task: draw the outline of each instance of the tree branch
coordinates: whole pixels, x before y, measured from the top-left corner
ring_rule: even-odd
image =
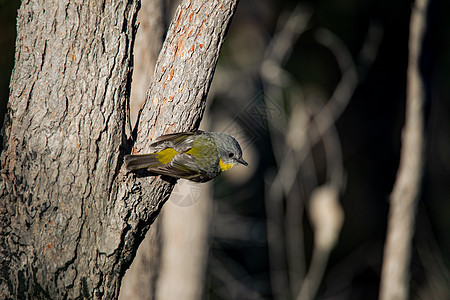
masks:
[[[399,168],[396,181],[391,196],[391,203],[388,227],[381,278],[380,299],[384,300],[395,299],[407,299],[409,287],[409,274],[408,270],[411,253],[411,247],[417,203],[420,190],[420,185],[423,169],[424,145],[424,118],[423,114],[424,96],[424,84],[421,78],[419,67],[419,62],[426,22],[426,9],[428,5],[428,0],[417,0],[412,11],[410,26],[408,78],[407,89],[406,120],[403,135],[403,143]]]
[[[129,93],[132,65],[132,52],[136,29],[135,24],[140,1],[83,2],[35,1],[23,2],[18,14],[15,67],[12,75],[10,100],[3,132],[4,149],[1,156],[0,207],[0,295],[5,298],[53,298],[80,298],[117,299],[122,276],[134,257],[137,247],[173,187],[173,183],[165,182],[158,177],[142,178],[121,171],[122,157],[125,150],[125,114]],[[181,3],[172,22],[156,66],[156,70],[136,132],[135,152],[147,152],[151,139],[170,131],[190,130],[197,128],[203,114],[206,96],[226,32],[238,1],[226,1],[186,0]]]
[[[194,1],[184,0],[179,6],[171,23],[164,43],[156,64],[154,75],[146,98],[146,102],[138,117],[138,122],[135,129],[136,140],[132,153],[147,153],[152,140],[163,134],[197,129],[202,117],[205,108],[206,98],[224,39],[237,5],[237,0],[229,1]],[[125,203],[130,213],[125,221],[129,226],[124,238],[127,255],[123,258],[128,261],[134,257],[134,250],[157,215],[164,202],[168,199],[173,188],[175,182],[168,182],[158,177],[141,178],[130,174],[121,173],[119,177],[119,192],[120,198],[116,201]]]

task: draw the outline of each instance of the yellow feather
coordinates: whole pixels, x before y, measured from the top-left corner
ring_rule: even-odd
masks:
[[[167,148],[163,150],[160,150],[162,151],[156,153],[158,161],[162,164],[166,164],[169,163],[178,152],[172,148]]]
[[[233,164],[225,164],[221,158],[220,157],[219,163],[220,169],[223,171],[225,171],[231,168],[232,166],[233,168]]]
[[[196,156],[201,152],[196,148],[192,147],[192,148],[185,152],[187,153],[194,156],[194,157],[198,157]]]

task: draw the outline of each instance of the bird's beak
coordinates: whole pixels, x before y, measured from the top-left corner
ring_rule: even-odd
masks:
[[[237,162],[243,165],[248,166],[248,164],[245,160],[241,158],[242,159],[236,159]]]

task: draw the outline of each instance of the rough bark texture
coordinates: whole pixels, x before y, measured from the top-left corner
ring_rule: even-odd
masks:
[[[163,134],[187,130],[192,130],[197,128],[204,112],[206,97],[222,44],[233,13],[237,4],[237,0],[231,1],[203,1],[182,1],[175,14],[174,19],[170,26],[158,60],[146,103],[139,117],[137,136],[134,153],[144,153],[149,150],[150,141]]]
[[[130,106],[131,123],[133,127],[137,118],[138,111],[141,109],[145,102],[146,96],[152,77],[157,58],[161,48],[166,28],[165,0],[141,0],[141,8],[138,17],[139,28],[137,34],[134,49],[134,59],[135,61],[132,82]]]
[[[11,92],[3,135],[4,150],[1,156],[2,178],[0,183],[1,209],[1,255],[2,278],[0,294],[8,298],[50,298],[101,297],[109,293],[103,286],[109,286],[113,294],[119,283],[117,273],[121,268],[119,248],[123,242],[120,233],[125,224],[109,216],[118,214],[114,206],[114,183],[120,164],[120,152],[123,141],[126,93],[128,88],[131,64],[131,50],[135,30],[134,26],[138,5],[136,1],[124,2],[108,1],[103,3],[93,2],[30,1],[22,3],[18,16],[15,66],[11,80]]]
[[[1,250],[0,265],[1,271],[0,294],[3,298],[86,298],[113,299],[117,297],[122,276],[135,254],[137,247],[174,185],[157,178],[138,178],[120,171],[124,144],[125,104],[128,96],[132,59],[131,53],[134,36],[138,3],[134,1],[70,2],[36,0],[23,2],[19,11],[16,62],[12,77],[10,102],[3,132],[4,150],[1,156],[0,207],[1,219],[0,246]],[[163,133],[196,128],[202,115],[206,96],[225,33],[236,6],[236,1],[206,1],[183,1],[177,12],[158,60],[154,79],[139,124],[135,152],[145,152],[150,140]]]
[[[163,34],[166,29],[166,20],[171,21],[165,14],[164,4],[165,0],[141,0],[141,7],[138,17],[139,28],[136,37],[134,49],[134,67],[130,99],[130,118],[132,126],[134,126],[139,111],[145,102],[145,97],[149,87],[159,52],[163,43]],[[161,256],[161,237],[160,230],[161,216],[159,216],[148,231],[144,239],[140,245],[135,258],[133,262],[123,278],[119,298],[119,300],[123,300],[140,299],[145,300],[154,298],[156,286],[156,280],[159,273]]]
[[[146,300],[155,299],[157,278],[158,278],[160,270],[162,250],[161,231],[161,220],[164,214],[160,214],[148,231],[144,239],[140,245],[135,258],[133,262],[123,278],[123,279],[118,300]]]

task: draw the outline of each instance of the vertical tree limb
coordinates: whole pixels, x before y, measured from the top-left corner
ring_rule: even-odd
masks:
[[[197,128],[201,119],[205,106],[206,96],[226,33],[237,5],[237,0],[231,1],[212,1],[200,0],[194,1],[184,0],[179,6],[171,23],[163,46],[156,64],[154,76],[147,97],[144,107],[140,113],[135,131],[137,135],[133,153],[148,153],[151,141],[161,135],[171,132],[193,130]],[[125,240],[129,238],[134,239],[137,234],[141,239],[151,223],[158,213],[161,206],[168,198],[173,187],[173,183],[165,181],[159,177],[139,178],[129,174],[125,177],[123,173],[119,176],[119,202],[123,202],[132,209],[128,220],[131,231],[126,233]]]
[[[163,245],[163,249],[160,272],[158,275],[157,290],[157,295],[156,299],[176,299],[193,300],[202,299],[205,277],[205,271],[208,254],[208,238],[210,227],[210,216],[212,203],[212,183],[207,183],[201,186],[194,186],[188,182],[177,185],[178,193],[172,195],[172,197],[179,197],[183,196],[197,202],[188,207],[183,207],[174,203],[176,202],[172,199],[167,203],[163,213],[158,219],[162,227]]]
[[[171,20],[166,16],[164,0],[141,0],[141,8],[138,16],[139,28],[136,35],[136,39],[134,49],[134,64],[130,100],[130,126],[134,126],[139,111],[145,103],[146,98],[146,94],[149,88],[158,55],[164,40],[164,33],[166,29],[166,24],[165,20]],[[153,299],[156,291],[156,283],[160,270],[160,264],[162,251],[161,246],[162,242],[160,226],[161,218],[158,218],[151,226],[139,248],[131,266],[126,272],[122,282],[119,298],[119,300],[142,299]],[[130,130],[126,133],[131,136],[131,128],[126,128]]]
[[[154,71],[156,62],[164,39],[164,35],[167,25],[165,20],[170,20],[171,16],[167,16],[165,10],[165,0],[141,0],[141,9],[138,16],[139,28],[136,36],[136,40],[134,48],[134,58],[135,64],[133,69],[130,103],[131,126],[134,127],[137,118],[137,114],[144,104],[146,99],[146,94],[150,85]]]
[[[173,183],[164,182],[158,178],[138,178],[120,171],[125,144],[125,115],[132,65],[132,50],[136,28],[135,23],[139,5],[137,1],[70,2],[34,0],[22,3],[18,18],[16,62],[12,77],[10,102],[3,132],[4,150],[1,156],[0,205],[0,295],[5,298],[80,298],[117,299],[122,276],[134,257],[137,247],[173,187]],[[207,93],[225,35],[238,1],[182,1],[171,25],[157,64],[154,80],[148,94],[146,106],[141,114],[137,132],[136,152],[145,152],[152,138],[169,131],[193,129],[198,126],[203,112]]]
[[[120,241],[114,233],[120,226],[115,218],[108,218],[111,205],[110,196],[114,194],[113,183],[117,174],[124,134],[126,96],[129,86],[136,15],[140,5],[135,1],[71,2],[34,0],[23,2],[18,12],[15,65],[11,79],[11,91],[6,118],[2,133],[4,146],[1,156],[0,204],[0,277],[0,298],[30,299],[65,298],[100,298],[118,291],[117,263],[116,259]]]
[[[409,49],[409,60],[407,76],[407,97],[405,126],[403,132],[403,142],[400,163],[396,181],[392,192],[387,234],[381,278],[380,299],[384,300],[397,299],[407,299],[409,291],[409,266],[411,251],[414,222],[423,170],[424,144],[424,123],[423,108],[425,95],[424,90],[424,84],[421,78],[419,64],[421,50],[426,23],[426,10],[429,0],[417,0],[412,11],[410,26]]]

